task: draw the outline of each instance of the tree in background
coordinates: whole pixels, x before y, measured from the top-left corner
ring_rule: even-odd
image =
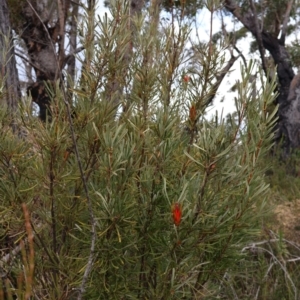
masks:
[[[40,112],[40,116],[44,121],[46,117],[47,107],[50,103],[50,99],[46,91],[45,83],[55,85],[55,81],[60,80],[64,80],[63,70],[67,70],[67,76],[66,80],[74,81],[75,77],[75,54],[82,50],[77,48],[78,44],[78,35],[77,22],[80,16],[78,15],[80,5],[78,1],[59,1],[55,2],[51,1],[15,1],[7,1],[11,19],[11,26],[19,40],[18,50],[16,54],[23,62],[26,74],[22,74],[22,80],[25,84],[28,93],[32,95],[32,100],[39,106]],[[88,1],[86,9],[89,14],[94,8],[93,1]]]
[[[278,85],[277,89],[278,95],[276,101],[279,105],[278,113],[279,119],[278,118],[276,141],[283,141],[285,155],[289,154],[290,150],[298,148],[300,144],[300,137],[299,132],[300,128],[299,117],[299,97],[297,96],[299,83],[298,75],[294,79],[294,72],[293,67],[298,67],[298,57],[297,53],[299,48],[297,36],[298,26],[298,12],[299,8],[297,3],[293,0],[279,1],[237,1],[229,0],[223,2],[224,8],[240,21],[243,26],[251,33],[255,41],[255,49],[259,52],[261,64],[265,74],[268,78],[272,76],[270,65],[276,68],[278,79]],[[295,39],[286,45],[286,40],[290,35],[295,35]],[[269,56],[267,55],[266,50],[268,50]]]
[[[83,41],[90,46],[94,43],[95,1],[89,0],[85,3],[77,1],[62,0],[58,1],[19,1],[9,0],[7,3],[8,9],[4,7],[3,11],[6,15],[3,21],[7,19],[3,33],[9,39],[8,28],[12,28],[19,42],[16,54],[18,58],[22,60],[26,74],[22,76],[22,81],[32,99],[39,107],[41,120],[45,120],[50,99],[46,91],[45,82],[53,86],[57,80],[68,82],[68,88],[75,79],[75,55],[87,49],[86,45],[79,44],[78,34],[83,34],[78,27],[78,21],[84,16],[89,18],[89,25],[84,32],[87,38]],[[133,16],[141,11],[143,5],[143,1],[131,1],[130,15]],[[113,94],[115,90],[122,90],[119,79],[111,78],[110,87]],[[128,41],[127,57],[124,57],[124,67],[127,63],[130,56],[130,42]],[[86,67],[88,67],[90,53],[85,52]],[[72,94],[68,92],[68,101],[72,103]],[[14,55],[12,55],[12,64],[14,61]],[[2,0],[3,4],[6,4],[6,0]],[[10,24],[9,21],[8,13],[10,13]]]

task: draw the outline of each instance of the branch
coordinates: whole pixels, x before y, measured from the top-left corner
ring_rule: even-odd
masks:
[[[223,80],[226,75],[235,62],[239,57],[240,56],[236,56],[236,57],[232,55],[226,66],[221,70],[220,75],[216,76],[217,80],[210,90],[212,90],[212,94],[209,97],[205,104],[205,107],[210,104],[213,100],[217,92],[217,91]]]
[[[233,0],[225,0],[224,3],[224,7],[231,13],[254,35],[256,39],[258,39],[257,32],[256,24],[255,23],[255,19],[251,10],[249,9],[241,14],[241,9],[237,3]],[[270,39],[269,43],[271,43],[273,40],[271,39],[271,35],[263,31],[258,30],[261,36],[262,40],[263,43],[267,42],[266,39]],[[277,40],[277,39],[273,37],[273,39]]]
[[[261,31],[259,24],[259,23],[255,6],[252,0],[250,0],[250,4],[253,15],[253,20],[255,25],[256,33],[256,38],[258,45],[259,50],[262,62],[262,69],[263,69],[266,76],[268,76],[268,74],[265,61],[265,50],[263,44],[262,38]]]
[[[242,58],[243,62],[245,67],[247,67],[247,62],[244,55],[243,54],[235,44],[234,49],[235,50],[236,50],[241,58]]]
[[[41,72],[44,72],[44,70],[43,70],[38,66],[32,62],[27,58],[21,54],[16,52],[15,51],[15,55],[19,57],[25,61],[29,64],[35,69]]]
[[[239,55],[242,59],[245,67],[247,67],[247,63],[244,55],[243,54],[236,45],[236,39],[235,38],[231,39],[232,41],[232,43],[233,49],[237,51]],[[222,32],[227,39],[228,37],[229,36],[227,31],[226,28],[224,21],[223,14],[221,16],[222,27],[221,25],[222,31]],[[231,52],[231,56],[233,56],[232,51]]]
[[[281,31],[280,43],[284,46],[286,34],[288,22],[289,20],[292,7],[294,0],[290,0],[287,5],[287,9],[286,10],[284,19]]]
[[[80,52],[86,49],[85,48],[84,46],[81,46],[71,53],[70,53],[67,55],[66,55],[64,60],[63,67],[67,64],[69,64],[70,59],[75,55]],[[96,46],[96,43],[95,44]]]
[[[279,86],[279,94],[277,99],[278,103],[283,103],[287,100],[288,94],[289,86],[294,76],[294,72],[291,63],[290,56],[286,48],[280,43],[279,39],[273,36],[269,33],[264,30],[260,31],[263,46],[269,51],[274,61],[277,66],[277,73],[280,85]],[[254,36],[258,40],[254,17],[250,9],[246,11],[241,12],[241,9],[237,3],[233,0],[224,0],[224,8],[235,16]]]
[[[289,62],[289,57],[288,53],[284,47],[280,44],[278,39],[269,33],[264,30],[259,31],[259,32],[263,46],[270,52],[276,64],[283,64],[283,68],[287,70],[288,75],[293,78],[294,74]],[[241,14],[241,9],[237,3],[233,0],[225,0],[224,5],[225,9],[232,13],[254,36],[258,41],[258,36],[255,23],[255,19],[250,9],[242,13]]]
[[[253,17],[251,11],[249,10],[243,13],[243,16],[240,12],[241,10],[237,3],[233,0],[225,0],[224,3],[224,7],[236,17],[245,27],[255,35],[256,29],[255,30],[255,25],[253,22]]]

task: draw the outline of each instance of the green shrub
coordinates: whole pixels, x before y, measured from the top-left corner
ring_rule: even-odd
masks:
[[[1,235],[10,250],[21,241],[26,240],[26,233],[21,205],[25,203],[29,211],[34,234],[35,266],[32,294],[33,299],[73,299],[81,291],[86,299],[196,299],[217,297],[221,281],[228,272],[234,276],[242,269],[246,254],[241,250],[258,235],[265,210],[268,187],[264,180],[265,169],[261,167],[261,162],[271,145],[274,116],[267,114],[266,106],[274,100],[274,83],[265,82],[260,92],[253,98],[250,78],[254,63],[242,71],[242,79],[237,85],[238,95],[236,99],[237,114],[227,122],[217,117],[208,121],[203,114],[207,107],[206,100],[213,92],[212,77],[221,70],[225,62],[220,50],[202,72],[206,74],[207,82],[197,73],[190,73],[190,81],[182,80],[182,70],[185,66],[183,49],[188,37],[187,31],[183,26],[177,33],[168,28],[163,28],[155,36],[150,25],[137,19],[135,24],[137,28],[135,49],[128,69],[122,57],[126,51],[126,23],[104,20],[98,22],[97,44],[85,66],[79,86],[73,88],[73,117],[71,117],[64,91],[58,87],[52,91],[51,117],[44,124],[31,114],[28,107],[23,107],[21,123],[28,135],[23,141],[10,132],[5,114],[1,117],[0,169]],[[17,255],[6,269],[12,279],[6,287],[13,295],[18,287],[12,278],[23,270],[24,260]],[[111,83],[114,79],[120,83],[120,88],[111,94]],[[175,207],[182,214],[175,225],[173,217]]]

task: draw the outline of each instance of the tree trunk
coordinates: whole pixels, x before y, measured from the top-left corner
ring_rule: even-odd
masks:
[[[263,45],[270,53],[273,58],[277,68],[278,82],[279,80],[278,89],[279,94],[277,100],[279,105],[278,114],[279,119],[278,120],[275,139],[277,143],[283,141],[284,156],[289,155],[290,151],[295,148],[300,146],[300,124],[298,116],[299,112],[294,110],[300,107],[300,101],[299,97],[293,97],[294,93],[292,91],[294,87],[291,83],[294,77],[294,73],[288,51],[285,47],[283,39],[279,39],[273,36],[264,30],[257,32],[256,22],[255,17],[251,10],[243,11],[241,9],[234,0],[224,0],[224,7],[231,13],[253,34],[257,41],[261,38]]]
[[[26,21],[21,31],[21,37],[25,42],[29,56],[30,61],[35,71],[36,77],[36,81],[28,87],[28,91],[31,95],[34,102],[37,103],[40,109],[40,118],[45,121],[50,101],[50,99],[46,92],[45,85],[45,81],[52,82],[60,75],[58,55],[56,55],[55,44],[60,38],[59,34],[60,32],[59,20],[53,27],[48,27],[48,21],[45,16],[42,15],[40,11],[43,5],[34,7],[29,1],[23,9],[23,15]]]
[[[28,52],[28,61],[33,68],[36,76],[35,82],[28,86],[28,93],[32,95],[32,100],[37,103],[40,109],[40,115],[41,119],[45,120],[49,105],[51,100],[46,92],[45,83],[52,84],[57,80],[62,80],[62,71],[68,61],[65,55],[64,43],[65,39],[65,28],[71,1],[69,0],[59,0],[55,2],[47,0],[39,1],[26,1],[18,6],[20,16],[15,17],[13,27],[24,41]],[[74,5],[77,5],[75,0]]]
[[[0,101],[0,106],[7,106],[9,113],[11,117],[12,126],[14,131],[16,130],[15,125],[15,115],[18,109],[18,102],[20,101],[21,97],[20,87],[14,51],[14,47],[11,26],[9,18],[8,6],[7,5],[6,0],[0,0],[0,47],[1,51],[0,60],[0,81],[4,80],[4,96]]]

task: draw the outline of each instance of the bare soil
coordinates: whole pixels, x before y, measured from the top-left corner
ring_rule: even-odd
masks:
[[[276,216],[276,221],[277,221],[274,225],[275,229],[278,233],[278,230],[282,231],[284,238],[285,238],[294,242],[300,245],[300,199],[288,203],[277,205],[274,211]]]

